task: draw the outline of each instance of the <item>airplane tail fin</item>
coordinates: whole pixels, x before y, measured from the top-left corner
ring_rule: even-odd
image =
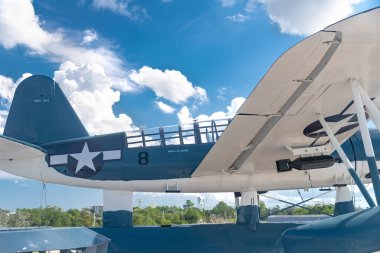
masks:
[[[3,134],[8,137],[16,139],[37,145],[53,141],[89,136],[88,133],[57,83],[52,79],[48,77],[40,75],[34,75],[22,81],[17,88],[15,93]]]

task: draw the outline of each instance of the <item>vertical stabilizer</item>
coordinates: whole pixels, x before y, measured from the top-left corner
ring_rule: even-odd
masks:
[[[23,80],[19,85],[16,90],[5,127],[3,135],[37,145],[48,142],[88,136],[88,133],[57,83],[52,79],[46,76],[36,75]]]

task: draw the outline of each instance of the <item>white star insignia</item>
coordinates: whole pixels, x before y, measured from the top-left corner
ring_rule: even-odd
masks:
[[[93,161],[93,159],[101,153],[102,152],[90,152],[88,148],[87,142],[85,142],[84,146],[81,153],[69,154],[71,156],[78,161],[75,172],[75,174],[85,167],[86,166],[91,169],[91,170],[96,171]]]

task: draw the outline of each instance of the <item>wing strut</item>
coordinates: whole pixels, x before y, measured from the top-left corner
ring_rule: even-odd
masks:
[[[369,131],[367,124],[367,119],[365,113],[364,106],[361,94],[358,87],[359,85],[357,78],[348,79],[351,86],[354,100],[355,109],[356,109],[359,126],[362,138],[369,168],[374,190],[378,206],[380,203],[380,180],[373,147]],[[362,93],[365,93],[363,89]],[[366,104],[366,108],[368,107]]]
[[[353,179],[370,207],[374,207],[376,205],[375,204],[364,185],[357,174],[348,158],[331,130],[324,118],[320,113],[317,113],[317,117],[323,127],[324,130],[328,136],[332,144],[338,153],[340,157],[343,161]]]
[[[371,120],[372,119],[376,127],[380,132],[380,112],[363,88],[361,87],[357,78],[350,78],[348,81],[351,87],[355,108],[357,115],[360,130],[366,155],[374,190],[377,204],[380,205],[380,179],[373,147],[367,123],[366,112]],[[359,177],[354,170],[351,163],[344,152],[322,115],[317,112],[317,117],[319,120],[334,147],[345,164],[348,170],[370,207],[375,206],[375,203],[364,186]]]

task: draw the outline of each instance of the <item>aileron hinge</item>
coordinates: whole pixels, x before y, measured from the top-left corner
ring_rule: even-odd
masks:
[[[293,80],[293,81],[301,83],[310,83],[314,80],[309,77],[305,79],[297,79]]]
[[[323,44],[329,44],[327,45],[332,44],[339,44],[342,42],[339,40],[332,40],[330,41],[324,41]]]

